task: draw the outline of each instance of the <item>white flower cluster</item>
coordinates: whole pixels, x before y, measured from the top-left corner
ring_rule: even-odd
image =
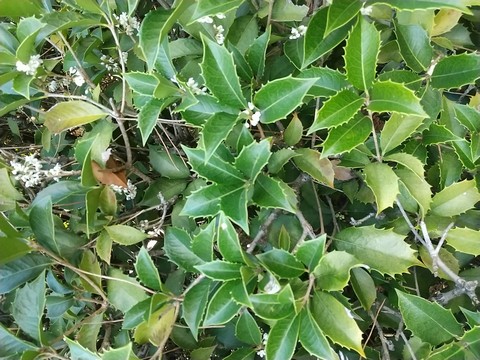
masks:
[[[248,103],[248,108],[240,112],[248,116],[249,121],[245,122],[245,127],[249,128],[251,126],[257,126],[260,120],[261,116],[261,112],[259,111],[254,111],[256,108],[253,103],[249,102]]]
[[[197,82],[191,77],[190,77],[187,82],[186,84],[189,89],[196,95],[202,95],[206,94],[207,89],[204,87],[200,88],[198,82]]]
[[[18,61],[16,63],[16,67],[17,71],[23,72],[28,75],[35,75],[36,71],[37,71],[38,67],[40,67],[43,62],[43,61],[40,57],[40,55],[31,55],[29,61],[27,64],[22,63],[24,62]]]
[[[136,197],[137,191],[137,187],[132,183],[130,179],[128,179],[127,186],[128,187],[124,187],[112,184],[110,186],[114,192],[125,195],[127,201],[128,200],[132,200]]]
[[[118,63],[111,57],[104,54],[100,57],[101,63],[108,71],[118,72],[120,71],[120,67]]]
[[[43,179],[53,178],[53,180],[58,181],[62,171],[60,164],[57,163],[53,168],[47,170],[43,170],[41,161],[34,156],[36,155],[28,155],[24,157],[23,162],[11,161],[9,162],[13,169],[12,172],[16,180],[22,181],[27,188],[33,187],[40,184]]]
[[[289,37],[289,39],[293,40],[298,39],[306,34],[307,28],[306,26],[302,25],[301,25],[297,28],[293,27],[291,30],[291,34]]]
[[[133,35],[136,31],[138,32],[140,25],[140,23],[136,17],[129,17],[126,12],[122,12],[119,16],[115,14],[114,15],[115,19],[119,22],[118,23],[117,27],[121,27],[125,32],[129,36]]]
[[[224,32],[225,30],[223,26],[221,25],[216,25],[212,23],[214,23],[214,19],[209,16],[205,16],[197,20],[198,23],[213,24],[214,33],[214,36],[216,41],[219,45],[223,45],[225,40]],[[218,19],[225,19],[225,14],[221,13],[219,13],[213,16],[217,18]]]
[[[363,15],[367,16],[371,15],[373,11],[373,7],[371,6],[366,6],[368,7],[363,7],[360,9],[360,13]]]
[[[82,75],[78,69],[74,67],[70,67],[67,73],[75,84],[80,87],[81,86],[85,83],[85,80]]]
[[[268,333],[263,333],[262,338],[262,342],[263,346],[265,346],[267,342],[269,335]],[[264,349],[260,349],[262,350],[257,351],[257,355],[262,358],[266,356],[266,353]]]

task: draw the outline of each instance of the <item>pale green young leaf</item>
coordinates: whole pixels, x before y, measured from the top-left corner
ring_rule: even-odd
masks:
[[[395,21],[395,31],[401,54],[407,66],[416,72],[422,72],[430,65],[433,55],[433,51],[427,31],[419,24],[403,25]]]
[[[355,0],[336,0],[329,6],[328,13],[327,22],[325,31],[325,35],[327,35],[331,32],[348,23],[351,19],[357,15],[362,7],[361,1]]]
[[[362,227],[350,227],[343,230],[337,234],[334,240],[335,246],[338,250],[343,250],[353,255],[363,263],[383,274],[387,274],[392,275],[407,272],[409,267],[421,264],[416,257],[415,252],[404,240],[406,236],[395,233],[392,229],[385,230],[376,228],[372,226],[364,226]]]
[[[148,237],[145,233],[130,226],[124,225],[112,225],[110,226],[106,226],[105,229],[114,242],[118,243],[122,245],[132,245],[142,241]]]
[[[159,79],[155,75],[136,71],[138,72],[130,72],[123,75],[128,84],[131,90],[138,94],[148,96],[153,96],[154,93],[159,84]]]
[[[300,323],[300,316],[292,316],[280,320],[275,323],[270,330],[266,346],[266,357],[270,360],[279,360],[290,359],[294,353],[297,342]]]
[[[400,311],[405,322],[406,328],[413,332],[414,335],[427,342],[435,346],[448,341],[463,334],[463,329],[460,323],[457,322],[451,311],[444,308],[440,305],[417,296],[409,294],[396,290]]]
[[[199,144],[205,151],[205,156],[204,161],[208,162],[211,157],[215,152],[220,144],[225,140],[237,122],[238,116],[226,113],[220,112],[211,116],[205,123],[201,132]]]
[[[42,326],[42,317],[44,312],[46,291],[45,280],[45,272],[43,271],[36,279],[26,284],[16,292],[14,302],[13,300],[11,313],[21,330],[37,341],[40,341],[43,333]]]
[[[402,84],[393,82],[389,80],[374,83],[370,94],[371,96],[371,100],[367,107],[370,111],[383,112],[395,112],[407,115],[414,115],[426,117],[428,116],[423,109],[420,103],[420,99],[416,97],[413,91],[409,89]]]
[[[327,291],[342,291],[348,284],[350,277],[350,270],[356,267],[362,266],[361,262],[352,255],[344,251],[338,251],[334,250],[326,254],[321,258],[319,263],[314,269],[313,273],[317,279],[318,287]]]
[[[245,309],[241,314],[236,324],[235,331],[235,336],[240,340],[248,344],[256,345],[260,345],[262,339],[262,335],[256,322],[252,315]]]
[[[85,275],[89,278],[89,282],[82,278],[80,279],[83,287],[86,291],[98,294],[100,292],[96,289],[101,289],[102,287],[101,270],[100,265],[96,256],[92,251],[88,250],[83,252],[79,267],[81,270],[94,275]],[[94,286],[90,284],[96,285]]]
[[[243,265],[239,263],[235,263],[219,260],[216,260],[199,265],[196,265],[195,268],[203,274],[212,280],[225,281],[233,280],[242,278],[241,277],[240,269]]]
[[[14,210],[16,202],[23,199],[23,195],[14,187],[12,183],[8,172],[6,168],[2,168],[0,171],[0,199],[2,203],[0,206],[1,211],[10,210]]]
[[[196,284],[187,291],[184,297],[183,306],[183,317],[192,334],[195,339],[198,339],[198,329],[202,320],[206,307],[208,299],[210,286],[213,282],[209,279],[205,278]]]
[[[233,45],[228,43],[227,47],[230,51],[232,54],[236,68],[238,74],[241,79],[248,82],[254,77],[253,71],[249,64],[242,53]],[[232,31],[231,28],[230,31]]]
[[[380,48],[380,33],[376,30],[375,25],[369,22],[362,16],[360,16],[347,41],[345,48],[345,68],[348,80],[358,89],[366,91],[370,88],[375,78],[375,73],[377,62],[377,58]],[[351,3],[358,5],[359,1],[356,0]]]
[[[226,0],[221,2],[213,0],[199,0],[196,7],[191,19],[192,22],[201,18],[205,16],[211,16],[222,13],[224,14],[237,8],[245,1],[243,0]]]
[[[467,84],[474,83],[476,79],[480,78],[480,55],[473,53],[464,53],[457,55],[452,55],[442,58],[436,65],[431,76],[431,83],[432,87],[442,89],[457,88]]]
[[[447,217],[455,216],[461,214],[474,207],[477,202],[480,201],[480,194],[476,186],[475,180],[465,180],[453,184],[445,188],[433,197],[431,207],[431,213],[435,215]]]
[[[162,289],[162,285],[160,277],[158,270],[148,252],[145,247],[141,247],[140,251],[138,252],[137,259],[135,263],[135,269],[138,277],[143,284],[148,287],[154,290],[158,291]]]
[[[310,354],[326,360],[334,360],[336,357],[319,325],[317,324],[308,308],[304,308],[299,314],[301,321],[300,325],[299,340],[302,345]]]
[[[278,0],[273,2],[273,7],[271,12],[271,16],[273,21],[302,21],[307,14],[309,9],[307,5],[296,5],[290,0]],[[264,7],[259,10],[258,16],[262,18],[268,16],[269,10],[269,6],[267,2]]]
[[[236,169],[241,171],[250,182],[254,182],[263,169],[267,164],[269,159],[271,155],[270,148],[270,142],[268,139],[264,139],[259,142],[253,142],[246,146],[245,145],[238,156],[237,156],[233,165],[234,165]]]
[[[203,321],[204,326],[217,325],[225,324],[234,317],[241,308],[241,304],[239,304],[233,299],[232,294],[236,287],[244,285],[241,284],[242,280],[231,280],[233,281],[228,281],[222,284],[218,290],[214,293],[208,305],[205,316],[204,323]]]
[[[367,271],[362,268],[353,268],[351,273],[351,277],[350,282],[354,291],[358,298],[363,308],[368,311],[373,304],[377,296],[377,291],[376,286],[371,275]]]
[[[28,253],[33,249],[28,245],[26,241],[18,237],[0,236],[0,248],[3,250],[0,254],[0,265],[2,265],[21,257]]]
[[[25,98],[30,100],[30,95],[31,85],[32,81],[36,78],[32,75],[27,75],[23,73],[19,73],[21,74],[17,74],[13,80],[13,90],[20,95],[24,96]]]
[[[354,350],[361,355],[365,356],[363,348],[361,343],[362,339],[362,332],[351,315],[349,310],[338,300],[334,296],[322,291],[315,291],[311,304],[310,311],[315,323],[320,327],[321,331],[335,343],[347,348]]]
[[[247,103],[242,93],[238,76],[236,72],[232,54],[224,47],[209,39],[202,35],[204,53],[201,65],[202,71],[202,75],[205,80],[205,84],[215,97],[221,101],[221,103],[240,109],[246,109]]]
[[[440,125],[433,123],[427,130],[423,132],[422,137],[423,142],[425,145],[429,145],[449,142],[452,141],[460,141],[461,138],[454,134],[448,129],[447,129],[445,125]]]
[[[294,191],[286,184],[280,180],[272,178],[264,174],[260,174],[257,179],[254,185],[254,190],[252,198],[253,202],[262,207],[269,208],[280,208],[286,211],[293,213],[296,211],[297,203],[296,197]]]
[[[303,69],[330,51],[345,39],[351,26],[352,21],[349,22],[332,31],[327,34],[326,29],[328,18],[328,14],[329,10],[328,7],[324,7],[317,11],[310,21],[304,39],[304,52],[303,52],[301,68]]]
[[[423,117],[411,115],[404,115],[397,113],[393,113],[390,118],[385,124],[380,135],[380,145],[382,150],[382,154],[384,155],[401,144],[418,128],[419,128],[423,121]]]
[[[96,106],[84,101],[78,100],[73,100],[66,102],[61,102],[49,109],[44,115],[44,124],[52,133],[56,134],[68,129],[87,124],[104,117],[108,114]]]
[[[327,137],[323,143],[321,158],[325,158],[329,156],[342,154],[351,150],[361,144],[363,144],[370,134],[372,130],[372,125],[371,121],[368,117],[360,115],[337,127],[330,130]]]
[[[73,360],[101,360],[101,358],[95,353],[85,348],[76,341],[70,339],[66,337],[65,336],[65,341],[67,344],[70,351],[70,353],[69,358]]]
[[[285,142],[288,146],[292,146],[296,144],[301,140],[303,133],[303,126],[301,121],[298,117],[296,113],[295,112],[292,118],[292,119],[283,134]]]
[[[480,231],[468,228],[458,228],[458,227],[450,230],[447,234],[447,243],[458,251],[468,254],[471,254],[476,256],[480,255]]]
[[[157,346],[166,342],[171,332],[176,319],[176,315],[175,306],[170,303],[165,305],[164,305],[159,309],[149,314],[148,318],[136,327],[134,333],[133,337],[136,343],[141,344],[150,343]]]
[[[273,249],[261,254],[257,255],[257,257],[264,266],[273,273],[282,278],[294,278],[298,277],[306,271],[302,263],[298,260],[291,254],[285,250],[273,248]]]
[[[270,33],[271,29],[269,26],[268,29],[253,42],[247,50],[245,54],[246,60],[253,71],[254,74],[257,79],[262,79],[265,67],[266,51],[269,43],[270,37]]]
[[[333,166],[330,159],[322,158],[319,152],[315,150],[307,148],[300,148],[295,151],[299,155],[293,158],[294,163],[303,171],[310,175],[316,180],[333,188],[334,176]]]
[[[374,0],[369,3],[378,4],[384,4],[396,9],[401,10],[421,10],[430,9],[447,8],[456,9],[468,14],[471,12],[466,5],[465,0],[387,0]]]
[[[453,103],[454,111],[455,109],[455,114],[459,122],[466,127],[469,131],[474,132],[480,132],[480,113],[478,110],[471,106],[458,103]]]
[[[396,169],[395,172],[410,194],[416,201],[420,207],[421,211],[421,215],[423,218],[430,209],[430,205],[432,201],[432,192],[431,187],[424,177],[417,174],[408,169]]]
[[[284,166],[292,158],[299,155],[295,153],[295,151],[291,149],[287,148],[283,148],[273,153],[269,160],[268,165],[268,169],[271,174],[276,174],[280,172]]]
[[[171,227],[166,230],[164,248],[169,260],[186,270],[192,272],[197,272],[194,266],[203,264],[204,262],[201,258],[194,254],[191,248],[191,237],[185,230],[177,228]]]
[[[124,313],[138,303],[146,299],[147,295],[135,278],[129,276],[123,273],[122,270],[114,268],[110,268],[108,275],[110,277],[107,281],[107,295],[110,303],[116,308]]]
[[[75,337],[79,344],[91,351],[96,352],[97,350],[97,341],[99,334],[101,327],[102,329],[104,314],[104,310],[94,314],[90,317],[90,321],[83,323]]]
[[[285,318],[292,315],[295,311],[293,302],[292,298],[280,296],[278,293],[276,294],[261,293],[259,294],[250,295],[250,299],[252,306],[255,315],[263,319],[268,320],[277,320]],[[288,284],[287,287],[279,293],[291,291],[290,287]]]
[[[218,217],[218,226],[216,236],[216,240],[219,251],[223,257],[226,261],[242,263],[244,262],[243,257],[243,251],[239,241],[238,234],[230,221],[222,211]]]
[[[255,94],[254,103],[261,113],[260,121],[266,124],[271,123],[286,117],[295,109],[302,104],[302,100],[309,90],[318,79],[312,78],[294,78],[288,75],[288,77],[277,79],[267,83]]]
[[[410,154],[401,152],[403,153],[394,153],[384,158],[385,161],[391,161],[401,165],[415,173],[418,177],[423,178],[425,170],[424,171],[424,166],[420,159]]]
[[[439,259],[455,274],[458,275],[460,271],[460,265],[458,260],[453,253],[445,248],[440,248],[438,255]],[[451,276],[450,276],[441,269],[434,270],[433,263],[431,256],[426,248],[423,245],[419,250],[420,259],[429,270],[433,273],[437,273],[436,276],[442,279],[451,280]]]
[[[389,165],[382,163],[369,163],[364,167],[365,180],[368,186],[373,192],[375,196],[377,207],[377,215],[388,207],[392,207],[399,193],[398,178],[391,167]]]
[[[335,127],[343,124],[349,121],[360,109],[364,103],[364,99],[353,92],[346,89],[339,92],[326,101],[318,112],[314,122],[308,130],[308,134],[321,129]]]

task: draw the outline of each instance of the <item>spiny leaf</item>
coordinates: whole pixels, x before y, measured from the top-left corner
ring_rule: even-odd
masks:
[[[367,184],[373,192],[375,196],[377,207],[377,215],[385,209],[392,206],[395,201],[397,196],[399,193],[398,180],[397,176],[389,165],[382,163],[371,163],[366,165],[364,169],[365,179]]]

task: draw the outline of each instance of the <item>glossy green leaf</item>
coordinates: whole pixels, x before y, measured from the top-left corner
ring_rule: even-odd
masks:
[[[293,158],[294,163],[302,170],[314,178],[314,179],[333,188],[334,176],[333,166],[329,159],[322,158],[319,152],[312,149],[306,148],[301,148],[296,150],[296,152],[299,156]]]
[[[198,329],[203,318],[204,313],[206,308],[208,298],[210,286],[212,282],[208,279],[203,279],[188,290],[185,295],[183,303],[183,317],[191,332],[195,339],[198,339]]]
[[[300,323],[299,340],[304,348],[312,355],[322,359],[331,360],[337,359],[329,344],[324,334],[317,323],[314,319],[308,307],[301,310],[300,317],[301,321]]]
[[[297,200],[294,191],[286,184],[282,180],[275,179],[263,174],[260,174],[257,179],[254,186],[254,190],[252,198],[253,202],[262,207],[269,208],[280,208],[292,213],[296,212]]]
[[[443,58],[436,64],[431,77],[431,83],[432,87],[443,89],[456,88],[460,87],[466,84],[474,83],[476,79],[480,78],[480,55],[472,53],[468,54],[464,53],[457,55],[451,55]]]
[[[304,50],[302,55],[301,53],[301,68],[303,69],[330,51],[345,39],[351,26],[351,21],[332,31],[327,34],[326,30],[329,10],[327,6],[317,11],[310,21],[304,39]],[[300,43],[300,40],[296,42]]]
[[[128,344],[118,348],[106,350],[102,355],[102,360],[129,360],[133,354],[132,347],[132,343]]]
[[[471,106],[457,103],[453,103],[453,105],[457,119],[471,132],[480,132],[480,113],[478,110]]]
[[[353,289],[359,300],[361,304],[365,310],[369,310],[373,304],[377,296],[377,291],[376,286],[370,274],[366,273],[368,272],[362,268],[353,268],[351,272],[351,279],[350,281]]]
[[[222,211],[218,218],[218,225],[216,238],[218,249],[221,254],[226,261],[243,263],[243,252],[239,241],[238,234],[231,222],[228,219]]]
[[[224,47],[223,47],[203,36],[202,37],[204,48],[204,53],[203,60],[201,64],[202,71],[202,75],[205,80],[206,85],[215,97],[225,104],[240,109],[246,109],[247,103],[242,94],[239,80],[236,72],[232,54]]]
[[[275,248],[271,250],[261,254],[257,255],[257,257],[264,266],[273,273],[282,278],[293,278],[298,277],[306,271],[302,263],[296,259],[293,255],[286,251],[281,249]]]
[[[308,92],[308,94],[317,97],[327,97],[332,96],[349,85],[346,79],[345,75],[335,70],[332,70],[326,67],[310,67],[307,69],[302,71],[298,76],[300,78],[316,78],[318,79]]]
[[[224,324],[233,318],[241,308],[240,304],[236,303],[232,297],[232,293],[236,287],[241,286],[242,280],[234,280],[223,283],[217,291],[213,295],[208,305],[203,324],[204,326]]]
[[[283,135],[284,137],[285,142],[288,146],[292,146],[296,144],[301,140],[303,133],[303,126],[301,121],[296,114],[294,114],[289,124],[285,130]]]
[[[433,196],[431,207],[431,214],[448,217],[458,215],[474,207],[477,202],[480,201],[480,194],[477,188],[474,180],[466,180],[452,184]]]
[[[324,255],[314,270],[313,273],[317,279],[318,285],[321,289],[328,291],[342,291],[347,285],[350,278],[350,270],[356,267],[362,266],[361,262],[352,255],[343,251],[336,251],[334,250]]]
[[[266,53],[270,38],[270,26],[266,31],[253,42],[247,50],[245,54],[245,57],[254,74],[257,79],[261,79],[263,76],[265,65]]]
[[[277,151],[273,153],[269,160],[268,165],[268,169],[271,174],[276,174],[280,172],[284,166],[284,165],[288,163],[290,159],[296,156],[300,155],[296,154],[294,150],[288,148],[284,148]]]
[[[226,13],[239,7],[245,0],[227,0],[220,2],[213,0],[199,0],[196,7],[193,15],[191,21],[194,21],[202,17],[211,15],[215,15],[221,13]]]
[[[255,94],[254,103],[261,113],[260,121],[263,123],[268,124],[287,117],[292,111],[302,104],[302,100],[309,90],[315,83],[318,79],[300,78],[288,77],[277,79],[267,83]]]
[[[362,332],[350,314],[350,310],[344,307],[344,305],[331,295],[322,291],[315,291],[312,301],[310,310],[315,322],[320,328],[324,334],[330,338],[333,342],[349,349],[353,349],[361,355],[365,356],[363,348],[361,343],[362,339]]]
[[[451,311],[445,309],[438,304],[429,301],[414,295],[412,295],[396,290],[398,298],[399,306],[401,312],[407,328],[424,341],[425,341],[435,346],[448,341],[463,334],[463,328],[456,320]],[[434,327],[435,331],[431,331]]]
[[[255,349],[247,348],[243,347],[233,351],[231,354],[224,358],[224,360],[254,360],[256,352]]]
[[[372,124],[370,119],[365,116],[356,116],[344,124],[330,130],[328,135],[323,144],[321,158],[323,158],[334,155],[339,155],[345,152],[347,152],[364,143],[372,131]]]
[[[42,272],[36,279],[26,284],[16,292],[15,299],[12,304],[12,315],[21,330],[37,341],[40,341],[43,332],[42,325],[42,318],[45,306],[45,293],[46,289],[45,282],[45,272]]]
[[[5,328],[3,324],[0,324],[0,343],[3,345],[0,349],[0,356],[7,358],[13,356],[22,354],[26,351],[36,349],[35,345],[28,342],[20,339],[9,331],[9,330]]]
[[[168,153],[164,150],[160,150],[152,146],[150,148],[149,155],[150,163],[155,170],[163,176],[172,179],[182,179],[190,177],[190,172],[188,168],[182,158],[176,154],[172,153]]]
[[[169,259],[170,260],[187,271],[196,272],[195,266],[203,264],[205,262],[195,254],[193,252],[191,248],[191,238],[189,234],[182,229],[171,227],[167,229],[165,236],[165,252]]]
[[[347,89],[339,92],[327,101],[318,112],[314,122],[308,131],[308,134],[321,129],[335,127],[343,124],[349,121],[360,109],[364,103],[364,99],[353,92]]]
[[[422,133],[423,143],[426,145],[445,143],[451,141],[458,141],[462,139],[455,135],[448,129],[443,125],[431,124],[429,128]]]
[[[299,245],[295,254],[296,257],[305,264],[310,272],[314,270],[320,261],[324,253],[326,239],[326,235],[324,234],[314,239],[308,240]]]
[[[154,93],[159,84],[159,79],[154,75],[141,72],[132,72],[124,74],[124,77],[128,84],[131,90],[138,94],[148,96],[153,96]]]
[[[415,255],[415,251],[404,241],[405,236],[396,233],[391,229],[385,230],[376,228],[372,226],[354,227],[347,228],[338,233],[334,241],[336,248],[347,252],[355,256],[358,260],[381,273],[393,275],[407,272],[409,267],[420,264]]]
[[[380,135],[380,145],[382,150],[382,154],[385,154],[392,150],[404,142],[409,136],[413,134],[415,130],[419,128],[423,121],[423,117],[411,115],[404,115],[397,113],[393,113],[390,118],[385,124]]]
[[[235,334],[237,338],[245,343],[253,345],[260,345],[262,339],[262,335],[255,320],[251,314],[246,310],[241,313],[241,314],[236,324],[235,330]]]
[[[87,277],[89,278],[89,282],[82,278],[81,282],[85,290],[94,293],[99,293],[98,289],[102,289],[101,270],[100,265],[95,254],[91,251],[88,250],[83,252],[81,260],[79,266],[80,269],[88,273]],[[86,345],[83,342],[82,345]]]
[[[73,100],[66,102],[61,102],[49,109],[44,115],[45,120],[44,125],[53,133],[59,133],[65,130],[75,127],[87,124],[104,117],[108,114],[96,106],[80,100]]]
[[[274,294],[263,293],[259,294],[250,295],[250,299],[254,313],[260,318],[268,320],[277,320],[285,318],[292,315],[295,311],[293,301],[294,301],[292,291],[288,284],[280,293]]]
[[[138,127],[140,131],[142,138],[142,142],[144,146],[153,130],[157,124],[158,117],[164,108],[168,105],[169,101],[162,100],[156,99],[151,99],[148,103],[143,106],[138,115]]]
[[[82,325],[80,329],[76,335],[76,339],[80,345],[91,351],[96,352],[97,348],[96,344],[102,324],[104,315],[104,311],[100,311],[94,315],[89,318],[90,322],[87,322]]]
[[[37,253],[32,254],[29,254],[9,262],[0,266],[0,294],[4,294],[9,292],[28,281],[38,276],[42,273],[43,270],[51,264],[51,259]]]
[[[422,26],[417,24],[405,25],[395,22],[395,31],[400,50],[400,53],[408,67],[417,72],[422,72],[430,65],[433,55],[433,50],[430,44],[429,36],[426,30]]]
[[[100,360],[101,358],[96,354],[89,350],[85,348],[76,341],[70,339],[65,337],[65,341],[67,344],[70,351],[70,358],[73,360]]]
[[[213,249],[215,236],[216,226],[215,222],[211,221],[207,226],[202,228],[197,234],[193,235],[191,243],[191,247],[192,251],[204,261],[209,262],[213,260]]]
[[[345,48],[345,69],[347,74],[347,78],[357,89],[368,90],[371,86],[374,80],[378,54],[380,49],[380,34],[376,29],[374,24],[370,23],[362,16],[360,16],[347,41]],[[350,2],[355,6],[360,5],[358,0]]]
[[[447,243],[457,250],[464,253],[471,254],[476,256],[480,255],[480,231],[467,228],[459,228],[457,227],[450,230],[447,234]]]
[[[106,226],[105,229],[114,242],[118,243],[122,245],[132,245],[142,241],[147,238],[147,234],[130,226],[124,225],[114,225],[110,226]]]
[[[204,264],[195,266],[196,269],[209,278],[214,280],[225,281],[239,279],[241,278],[240,269],[242,264],[238,263],[234,263],[218,260],[213,261],[204,263]]]
[[[265,166],[267,164],[271,154],[270,149],[270,143],[268,139],[265,139],[259,142],[253,142],[246,146],[244,146],[240,153],[236,158],[234,164],[235,168],[241,171],[249,181],[254,182]]]
[[[405,186],[412,197],[416,200],[420,207],[421,211],[421,215],[423,218],[430,208],[432,192],[431,187],[428,183],[423,177],[419,177],[418,175],[407,169],[398,169],[394,171]]]
[[[325,31],[325,34],[328,34],[332,31],[348,23],[351,19],[357,15],[362,7],[362,3],[357,0],[335,0],[330,4],[328,11],[327,23]]]
[[[470,12],[466,5],[465,0],[386,0],[371,0],[370,3],[379,4],[384,4],[399,10],[418,10],[444,8],[444,7],[449,8],[461,10],[463,12],[469,13]]]
[[[145,247],[141,247],[136,259],[135,265],[135,269],[138,277],[143,284],[148,287],[155,290],[162,290],[162,285],[158,270],[148,252]]]
[[[273,3],[271,14],[272,20],[277,21],[302,21],[305,16],[307,16],[308,10],[308,6],[304,5],[297,5],[292,2],[292,0],[278,0]],[[268,15],[270,5],[266,4],[258,13],[259,17],[264,17]]]
[[[2,251],[0,255],[0,265],[2,265],[16,259],[21,257],[31,251],[31,247],[23,240],[19,238],[11,237],[6,237],[0,236],[0,247]],[[1,216],[4,214],[0,214],[0,218]]]
[[[387,208],[392,207],[399,193],[398,178],[394,171],[389,165],[382,163],[369,163],[364,167],[365,180],[370,189],[372,190],[375,196],[377,207],[377,213],[381,212]]]
[[[205,123],[201,132],[200,143],[201,147],[205,150],[205,156],[204,161],[207,162],[215,152],[220,144],[226,139],[228,135],[236,124],[238,116],[220,112],[215,114],[208,119]]]
[[[267,359],[272,360],[279,360],[290,359],[294,353],[298,337],[300,322],[299,315],[278,320],[272,327],[269,334],[265,350]]]
[[[391,161],[399,164],[410,170],[418,176],[418,177],[423,178],[424,176],[424,166],[422,162],[416,157],[410,154],[406,153],[394,153],[384,158],[385,161]]]
[[[165,343],[168,339],[176,320],[176,310],[174,304],[166,304],[161,308],[150,314],[150,316],[135,329],[134,334],[135,343],[143,344],[149,342],[157,346]]]
[[[147,296],[144,291],[140,286],[140,285],[133,277],[123,274],[122,270],[114,268],[110,268],[108,275],[110,277],[107,281],[107,293],[110,303],[115,307],[124,313],[141,301],[145,300]]]
[[[374,82],[371,93],[371,100],[367,107],[370,111],[383,112],[394,112],[407,115],[414,115],[426,117],[428,116],[425,112],[420,104],[420,99],[416,97],[413,91],[404,86],[403,84],[395,83],[391,81]]]
[[[377,80],[380,81],[385,81],[390,80],[397,83],[403,83],[407,87],[414,91],[420,90],[423,80],[421,76],[414,72],[409,70],[393,70],[389,71],[385,71],[378,75]]]
[[[452,360],[464,358],[464,359],[469,358],[474,359],[478,357],[480,352],[480,342],[479,344],[480,326],[476,326],[471,329],[465,332],[463,336],[457,341],[446,344],[440,347],[431,353],[428,359],[431,360]]]
[[[470,142],[465,139],[460,139],[460,140],[453,142],[452,145],[454,149],[460,160],[465,167],[470,170],[474,170],[476,167],[474,163],[473,154],[474,149],[472,147]]]

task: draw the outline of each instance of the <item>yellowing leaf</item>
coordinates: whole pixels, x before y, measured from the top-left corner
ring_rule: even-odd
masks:
[[[76,101],[62,102],[54,106],[48,111],[45,114],[45,120],[44,125],[53,133],[59,133],[67,129],[87,124],[104,117],[108,115],[107,113],[96,106],[85,101],[75,100]]]
[[[364,171],[366,183],[374,193],[377,205],[377,214],[381,212],[385,209],[392,206],[395,201],[397,196],[399,193],[398,178],[391,167],[389,165],[382,163],[370,163],[365,166]]]

